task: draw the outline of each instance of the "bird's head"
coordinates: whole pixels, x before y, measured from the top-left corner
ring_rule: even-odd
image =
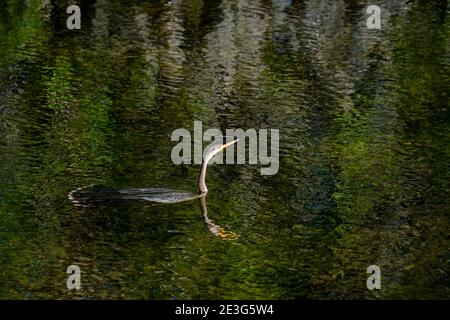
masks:
[[[221,151],[239,141],[239,139],[223,144],[218,144],[210,146],[207,147],[204,152],[204,161],[207,162],[215,155]]]

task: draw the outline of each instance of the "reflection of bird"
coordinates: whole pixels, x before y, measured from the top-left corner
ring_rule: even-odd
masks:
[[[165,188],[150,188],[128,189],[112,189],[104,187],[91,185],[75,189],[68,194],[68,198],[77,206],[84,207],[91,207],[108,204],[116,200],[142,200],[163,203],[175,203],[187,201],[199,198],[204,219],[211,233],[223,239],[234,239],[236,234],[226,232],[221,227],[214,224],[207,216],[207,212],[205,199],[208,191],[205,180],[206,178],[206,171],[208,163],[216,154],[240,140],[238,139],[225,144],[208,146],[205,150],[198,181],[199,194],[184,191]]]
[[[223,240],[233,240],[237,239],[238,235],[236,233],[227,231],[222,228],[221,226],[217,225],[211,220],[209,219],[208,214],[206,203],[206,194],[205,194],[199,198],[203,217],[205,223],[209,231],[214,235],[222,239]]]

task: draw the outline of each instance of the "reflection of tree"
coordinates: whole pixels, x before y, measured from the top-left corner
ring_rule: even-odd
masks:
[[[438,172],[439,177],[443,172],[442,167],[436,171],[430,168],[433,159],[444,159],[433,151],[441,142],[443,137],[433,140],[433,130],[423,128],[419,134],[417,122],[412,126],[407,125],[416,119],[427,126],[430,118],[437,113],[435,107],[443,102],[435,100],[436,92],[442,92],[439,85],[449,80],[436,77],[442,71],[432,71],[435,67],[442,70],[446,67],[434,62],[427,63],[427,54],[431,47],[438,60],[443,58],[443,50],[439,41],[424,47],[424,51],[413,49],[420,46],[416,41],[422,38],[425,30],[427,39],[435,39],[446,27],[433,25],[437,20],[423,17],[435,15],[426,4],[416,6],[405,12],[396,20],[395,32],[391,44],[380,43],[367,53],[368,62],[361,81],[356,81],[349,107],[338,113],[336,119],[340,129],[335,141],[336,163],[339,168],[337,179],[337,189],[333,196],[337,204],[341,224],[337,229],[340,239],[334,250],[346,273],[354,274],[372,261],[380,265],[385,274],[384,287],[386,291],[378,293],[387,297],[404,297],[404,283],[433,281],[441,277],[438,272],[427,277],[424,270],[416,281],[411,270],[417,269],[416,265],[429,265],[425,260],[430,259],[439,266],[438,259],[430,257],[444,254],[434,252],[424,256],[424,261],[417,256],[418,248],[426,243],[435,249],[436,240],[425,240],[421,232],[429,234],[426,216],[437,220],[444,208],[427,203],[435,201],[433,193],[442,188],[432,175]],[[406,293],[411,297],[428,296],[428,288],[419,283],[415,292]],[[356,278],[346,277],[342,274],[342,289],[351,285],[352,281],[361,281]],[[438,79],[439,86],[434,81],[425,80],[432,73],[428,79]],[[441,226],[449,224],[439,219]],[[421,17],[419,12],[427,12]],[[387,63],[380,67],[383,60]]]
[[[178,89],[179,83],[183,81],[183,66],[186,60],[184,52],[182,48],[184,39],[183,33],[184,35],[185,30],[182,24],[181,9],[182,0],[177,0],[169,2],[169,7],[162,18],[161,39],[164,45],[160,48],[160,54],[159,63],[161,75],[163,78],[163,83],[160,85],[168,86],[167,90],[174,90]]]

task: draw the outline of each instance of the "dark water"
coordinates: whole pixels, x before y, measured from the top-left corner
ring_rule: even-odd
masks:
[[[66,1],[9,0],[0,6],[0,299],[121,298],[125,299],[240,298],[311,299],[450,298],[450,112],[450,19],[448,1],[376,1],[382,8],[382,30],[368,30],[366,26],[368,0],[310,1],[223,0],[125,1],[112,0],[78,1],[82,11],[82,30],[66,29]],[[280,130],[280,170],[275,176],[261,176],[258,165],[213,165],[208,170],[208,194],[206,201],[209,218],[239,237],[227,242],[209,232],[203,217],[199,200],[167,205],[141,201],[117,201],[93,207],[77,207],[66,197],[72,189],[93,184],[123,189],[161,187],[195,192],[199,165],[173,165],[170,155],[175,143],[170,141],[171,131],[182,127],[192,130],[194,121],[203,121],[203,128],[271,128]],[[74,263],[82,269],[82,291],[71,291],[66,288],[66,268]],[[366,287],[368,265],[380,265],[382,277],[381,290],[369,291]]]

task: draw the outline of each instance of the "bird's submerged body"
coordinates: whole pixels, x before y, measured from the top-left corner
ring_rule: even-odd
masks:
[[[70,192],[68,197],[76,206],[89,207],[101,205],[105,205],[118,200],[138,200],[169,204],[183,202],[199,198],[202,195],[185,191],[167,188],[147,188],[125,189],[114,189],[98,185],[91,185],[82,188],[78,188]]]
[[[155,191],[157,190],[147,189],[144,196],[143,195],[142,200],[163,203],[176,203],[183,202],[195,199],[197,199],[202,195],[193,193],[178,190],[166,189]]]

